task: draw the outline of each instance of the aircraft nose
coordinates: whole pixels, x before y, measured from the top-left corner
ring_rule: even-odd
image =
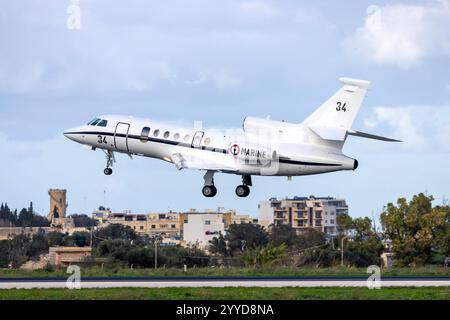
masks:
[[[63,134],[66,138],[73,140],[74,138],[75,132],[74,128],[70,128],[72,129],[65,130]]]
[[[79,142],[80,132],[80,127],[75,127],[64,131],[63,134],[65,137],[71,140]]]

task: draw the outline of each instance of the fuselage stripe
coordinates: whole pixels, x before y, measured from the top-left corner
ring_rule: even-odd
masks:
[[[142,141],[142,140],[146,140],[152,142],[179,146],[189,148],[195,148],[199,150],[202,150],[226,154],[228,150],[224,149],[211,147],[201,146],[194,146],[190,143],[180,142],[155,138],[138,136],[138,135],[123,134],[119,134],[108,132],[102,132],[68,132],[65,134],[76,134],[95,135],[116,136],[124,138],[129,138]],[[342,166],[342,164],[312,162],[293,160],[287,158],[279,157],[279,163],[298,165],[321,166]]]

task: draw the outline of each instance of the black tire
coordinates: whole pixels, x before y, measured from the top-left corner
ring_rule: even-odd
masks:
[[[215,197],[217,193],[217,188],[214,186],[212,186],[213,190],[213,195],[212,193],[211,197]]]
[[[211,198],[209,197],[213,197],[217,194],[217,190],[215,186],[204,186],[202,190],[202,194],[206,197]]]
[[[113,171],[112,170],[111,168],[105,168],[104,170],[104,174],[109,176],[110,175],[111,175]]]
[[[236,188],[235,192],[238,197],[247,197],[249,195],[250,191],[249,187],[245,185],[240,185]]]
[[[245,192],[244,197],[248,197],[250,193],[250,188],[246,185],[243,187],[245,188]]]

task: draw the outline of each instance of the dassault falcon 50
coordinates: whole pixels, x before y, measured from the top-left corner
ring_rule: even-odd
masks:
[[[162,160],[174,164],[178,170],[188,169],[206,170],[202,192],[205,197],[214,197],[217,192],[214,182],[214,174],[219,173],[228,173],[242,176],[242,182],[235,190],[237,197],[248,197],[252,183],[251,175],[270,176],[296,176],[318,174],[343,170],[355,170],[358,166],[358,161],[343,154],[342,149],[348,136],[354,136],[385,141],[401,141],[356,131],[351,128],[366,94],[370,82],[356,79],[340,78],[343,86],[330,98],[301,123],[295,123],[271,120],[270,117],[264,118],[246,117],[241,129],[227,130],[204,129],[196,124],[191,128],[157,121],[126,116],[110,115],[97,117],[85,125],[67,130],[64,134],[67,138],[87,146],[93,150],[100,149],[106,153],[106,167],[103,174],[111,175],[116,151],[131,156],[144,156]]]

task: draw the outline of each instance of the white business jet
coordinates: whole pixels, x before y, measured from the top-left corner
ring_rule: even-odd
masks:
[[[160,159],[174,164],[178,170],[187,169],[205,170],[203,193],[204,197],[214,197],[217,192],[214,182],[214,174],[219,172],[242,175],[242,184],[236,188],[236,196],[247,197],[250,192],[249,186],[252,186],[251,175],[272,176],[285,176],[289,179],[293,176],[310,175],[345,170],[355,170],[358,166],[358,161],[343,154],[342,148],[349,135],[385,141],[401,141],[352,130],[351,127],[362,103],[369,85],[368,81],[345,78],[340,78],[344,86],[305,120],[301,123],[291,123],[264,118],[246,117],[242,129],[228,130],[203,130],[201,126],[185,127],[157,121],[126,116],[99,116],[85,125],[68,130],[64,134],[67,138],[87,146],[93,150],[101,149],[105,152],[107,160],[104,174],[111,175],[115,159],[114,152],[124,153],[130,156],[136,155]]]

